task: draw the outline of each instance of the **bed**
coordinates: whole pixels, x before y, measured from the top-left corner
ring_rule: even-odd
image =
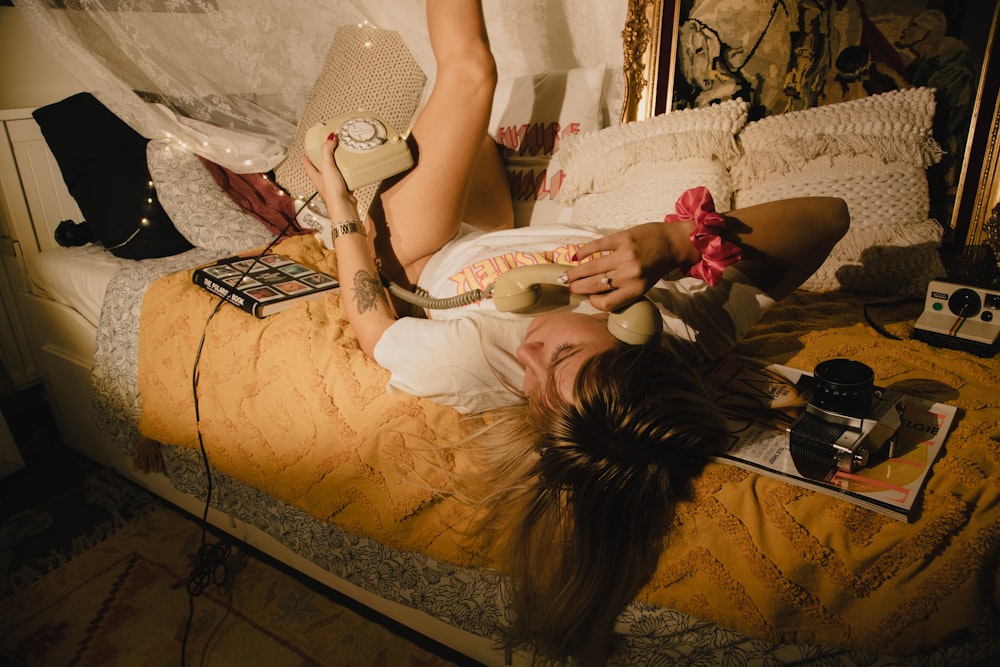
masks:
[[[609,75],[605,67],[581,67],[503,81],[492,123],[514,185],[559,173],[561,179],[514,194],[519,225],[561,220],[603,231],[662,217],[685,188],[707,185],[722,209],[803,193],[843,195],[852,211],[852,230],[812,279],[767,315],[736,351],[741,355],[811,371],[820,360],[847,356],[872,366],[879,384],[955,406],[960,411],[911,521],[901,521],[727,464],[713,462],[696,482],[693,501],[682,505],[654,578],[619,618],[620,645],[613,664],[993,664],[1000,656],[996,602],[1000,601],[1000,359],[932,346],[910,337],[929,281],[946,276],[940,256],[942,229],[929,215],[926,170],[942,158],[931,132],[934,91],[919,87],[752,120],[750,106],[740,99],[658,115],[637,111],[653,93],[634,72],[657,46],[629,47],[638,25],[655,32],[657,14],[641,3],[625,16],[626,64]],[[326,89],[305,103],[289,154],[273,177],[291,197],[275,205],[271,179],[236,175],[164,138],[143,142],[143,156],[160,205],[188,246],[162,257],[122,258],[96,244],[26,253],[28,289],[19,296],[42,378],[66,442],[199,517],[209,487],[200,446],[211,464],[210,523],[313,579],[484,664],[531,664],[528,651],[503,651],[496,645],[506,618],[504,578],[490,558],[490,545],[463,532],[473,512],[457,498],[439,493],[445,470],[470,465],[459,446],[463,423],[453,410],[384,389],[387,375],[359,352],[336,294],[261,320],[224,305],[191,282],[191,269],[223,256],[262,247],[294,212],[303,176],[294,166],[304,130],[321,114]],[[577,124],[544,159],[514,150],[508,128],[544,123]],[[274,250],[336,275],[336,257],[309,233],[280,238]],[[406,99],[377,100],[403,127],[419,101],[426,80],[413,69]],[[342,28],[327,58],[373,37],[371,26]],[[197,357],[198,420],[192,392]],[[609,91],[621,72],[621,101]],[[524,89],[537,101],[526,117]],[[377,196],[372,189],[359,194],[365,207]],[[864,320],[869,308],[885,334]],[[53,231],[40,225],[35,233],[50,240]]]

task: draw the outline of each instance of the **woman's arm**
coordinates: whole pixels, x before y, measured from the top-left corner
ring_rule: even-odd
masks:
[[[848,230],[850,221],[847,205],[842,199],[831,197],[806,197],[771,202],[741,209],[725,215],[728,235],[742,248],[742,258],[736,265],[754,284],[774,299],[779,300],[790,294],[821,266],[834,246]]]
[[[413,122],[410,140],[416,143],[419,159],[411,170],[390,182],[379,195],[378,219],[364,222],[379,226],[371,244],[357,233],[334,239],[347,314],[363,350],[371,357],[376,343],[394,320],[372,258],[374,245],[382,271],[393,280],[415,284],[427,260],[457,233],[463,220],[484,226],[484,213],[489,212],[498,226],[512,226],[512,209],[502,163],[492,141],[486,145],[488,123],[496,81],[496,66],[489,44],[480,0],[428,0],[426,10],[428,32],[437,68],[432,92]],[[321,172],[304,159],[305,169],[330,212],[332,223],[358,218],[355,200],[348,192],[332,157],[335,140],[324,145]],[[465,206],[472,188],[478,202],[470,210]]]
[[[327,208],[336,233],[338,223],[353,221],[359,231],[335,236],[334,241],[342,297],[348,320],[357,337],[360,346],[367,356],[374,359],[374,348],[384,332],[395,320],[386,298],[385,292],[373,260],[364,225],[359,219],[356,200],[349,192],[340,170],[336,166],[333,156],[336,140],[335,134],[331,136],[322,148],[322,172],[316,170],[307,157],[303,159],[303,164],[310,179]]]
[[[742,256],[737,266],[752,282],[774,299],[780,299],[788,295],[816,271],[849,227],[849,215],[845,201],[832,197],[805,197],[766,203],[723,214],[726,225],[726,238],[740,247]],[[675,268],[692,264],[700,258],[690,239],[695,221],[686,220],[674,223],[657,222],[643,224],[582,245],[578,252],[578,259],[597,256],[566,272],[571,292],[590,295],[592,305],[603,310],[613,310],[639,297]],[[611,280],[611,290],[602,280],[606,274]]]

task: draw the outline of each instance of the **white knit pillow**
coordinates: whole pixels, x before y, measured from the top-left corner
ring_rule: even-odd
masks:
[[[935,220],[927,220],[919,224],[901,224],[888,222],[881,226],[849,231],[814,275],[802,285],[802,289],[813,291],[841,290],[846,292],[887,296],[924,297],[929,280],[944,277],[945,271],[938,252],[941,244],[942,230]]]
[[[566,176],[557,199],[559,203],[573,206],[572,225],[608,233],[639,223],[662,219],[665,214],[674,212],[675,201],[687,188],[706,186],[713,195],[718,211],[729,211],[732,187],[728,169],[739,156],[734,136],[746,123],[748,105],[740,99],[704,108],[675,111],[648,119],[572,136],[563,141],[560,156]]]
[[[275,170],[276,181],[294,196],[304,198],[312,194],[313,189],[300,159],[305,153],[303,142],[306,132],[315,124],[328,121],[342,114],[362,109],[377,113],[399,131],[407,131],[421,99],[426,78],[397,32],[365,25],[341,27],[335,35],[320,75],[313,88],[299,120],[295,135],[286,152],[286,158]],[[373,184],[359,188],[355,193],[362,216],[366,213],[379,185]]]
[[[930,134],[935,102],[932,89],[915,88],[769,117],[748,124],[738,136],[744,154],[732,169],[735,208],[796,196],[838,196],[846,200],[851,216],[851,228],[816,274],[803,285],[804,289],[819,291],[838,289],[884,295],[923,296],[929,280],[945,275],[938,252],[943,232],[941,225],[929,218],[929,196],[926,169],[940,159],[941,150]]]

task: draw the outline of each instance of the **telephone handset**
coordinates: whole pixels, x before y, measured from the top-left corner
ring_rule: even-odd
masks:
[[[556,264],[540,264],[513,268],[503,273],[493,285],[491,295],[498,310],[504,312],[523,312],[538,304],[540,298],[541,284],[552,285],[562,285],[558,277],[570,267],[566,265]],[[608,329],[614,337],[630,345],[643,345],[656,339],[662,332],[662,319],[658,309],[649,299],[643,298],[619,310],[609,314]]]
[[[321,149],[329,135],[334,132],[338,138],[338,145],[334,152],[335,160],[345,180],[348,190],[353,191],[360,187],[379,181],[407,170],[413,166],[413,160],[404,135],[398,132],[385,120],[372,112],[361,110],[337,117],[331,121],[314,125],[306,133],[304,139],[304,149],[312,164],[320,169],[322,157]]]

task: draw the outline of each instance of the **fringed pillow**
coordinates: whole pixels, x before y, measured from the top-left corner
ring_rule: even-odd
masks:
[[[851,216],[851,228],[818,271],[802,287],[813,291],[836,290],[883,295],[922,296],[929,281],[945,274],[938,252],[943,232],[941,225],[929,217],[930,203],[926,169],[941,158],[941,149],[932,137],[933,91],[927,88],[915,88],[769,117],[748,124],[738,136],[744,153],[732,170],[736,208],[797,196],[838,196],[846,200]]]
[[[729,211],[732,187],[728,169],[739,158],[735,135],[746,124],[748,105],[740,99],[703,108],[675,111],[652,118],[568,137],[562,144],[560,156],[566,174],[557,202],[573,207],[572,224],[606,234],[640,223],[663,219],[664,215],[673,212],[676,200],[687,189],[703,185],[711,191],[719,212]]]

